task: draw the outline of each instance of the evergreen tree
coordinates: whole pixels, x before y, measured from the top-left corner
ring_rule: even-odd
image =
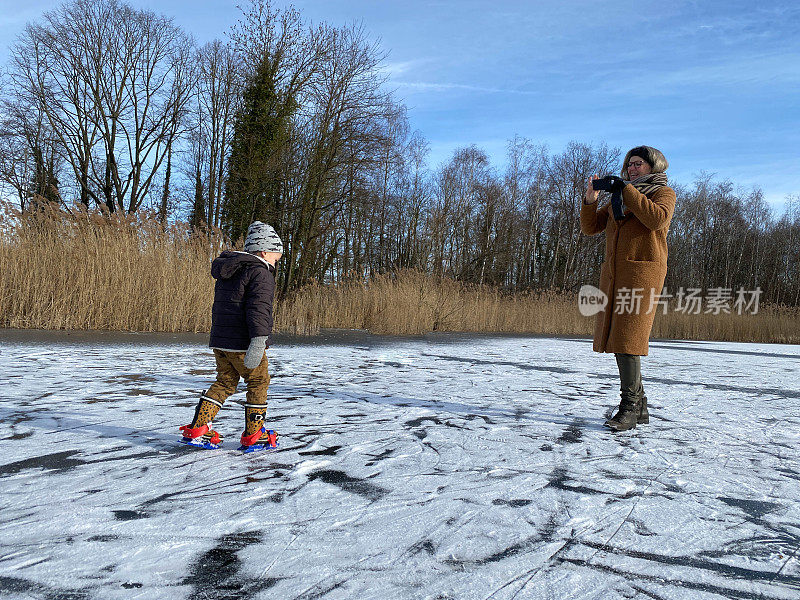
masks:
[[[235,119],[225,196],[221,218],[223,229],[235,240],[246,235],[248,225],[255,219],[274,224],[280,212],[280,191],[282,155],[288,141],[292,115],[296,109],[296,103],[293,98],[282,95],[277,88],[273,61],[267,55],[259,65],[252,80],[243,92],[242,105]]]

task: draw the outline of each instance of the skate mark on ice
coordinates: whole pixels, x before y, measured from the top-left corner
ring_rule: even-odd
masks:
[[[654,592],[647,590],[642,587],[632,583],[633,582],[628,582],[631,588],[640,593],[646,597],[651,598],[654,600],[668,600],[668,598],[659,595]]]
[[[702,582],[692,582],[676,578],[670,580],[670,584],[679,587],[717,594],[723,598],[730,600],[787,600],[786,596],[767,595],[762,592],[750,592]],[[629,582],[642,580],[652,582],[663,587],[665,582],[663,575],[651,575],[643,573],[631,572],[601,564],[589,563],[583,559],[559,558],[557,562],[570,564],[620,576]]]
[[[687,347],[671,344],[661,344],[651,342],[650,345],[659,348],[665,348],[683,351],[702,352],[711,353],[715,355],[719,355],[728,354],[735,355],[756,356],[762,358],[770,357],[771,358],[784,358],[800,360],[800,354],[789,354],[770,352],[760,352],[740,350],[731,349],[713,348]]]
[[[596,495],[596,494],[607,495],[607,492],[581,485],[568,485],[572,480],[567,474],[566,469],[557,466],[552,472],[547,483],[544,487],[551,488],[583,494]]]
[[[373,454],[367,453],[367,455],[373,458],[364,465],[368,467],[376,465],[378,463],[388,458],[394,454],[396,450],[392,448],[389,448],[378,454]]]
[[[108,402],[121,402],[119,398],[104,398],[100,396],[92,396],[88,398],[81,398],[81,404],[102,404]]]
[[[771,502],[723,497],[716,497],[729,506],[735,507],[741,509],[747,516],[748,520],[760,524],[764,524],[762,517],[785,507],[780,504]]]
[[[443,561],[444,563],[454,567],[477,566],[483,566],[502,561],[515,556],[526,553],[542,543],[542,539],[537,535],[535,535],[483,558],[473,559],[463,559],[449,558]]]
[[[775,470],[781,473],[783,476],[800,481],[800,473],[792,469],[784,467],[776,467]]]
[[[239,474],[192,487],[182,488],[175,491],[163,493],[153,498],[146,500],[138,505],[138,509],[143,509],[184,496],[189,496],[197,494],[205,494],[209,496],[221,493],[228,493],[236,487],[248,487],[247,479],[261,473],[274,471],[272,478],[283,478],[287,475],[279,469],[290,470],[292,465],[275,462],[253,469],[247,474]],[[213,460],[213,451],[203,452]]]
[[[629,490],[622,494],[611,494],[609,498],[606,501],[605,505],[610,505],[635,498],[640,498],[646,495],[651,498],[664,498],[669,500],[673,500],[675,499],[674,495],[666,494],[655,492],[645,494],[645,490]],[[622,477],[619,479],[630,480],[630,477]],[[631,521],[629,519],[625,521]]]
[[[356,394],[332,390],[325,392],[335,400],[346,401],[353,399],[360,401],[403,408],[421,408],[430,410],[440,414],[444,412],[460,415],[471,415],[486,418],[494,417],[498,419],[531,420],[550,423],[567,424],[565,420],[559,420],[564,415],[535,412],[518,406],[513,409],[497,408],[489,405],[482,406],[437,400],[426,400],[409,397],[402,397],[360,393]],[[392,418],[384,421],[377,420],[374,422],[391,422]],[[453,427],[458,426],[445,423]]]
[[[56,474],[67,472],[78,466],[84,464],[84,461],[70,458],[80,452],[76,450],[72,450],[43,455],[9,463],[5,465],[0,465],[0,477],[16,474],[23,470],[32,469],[43,469],[47,471],[51,471]]]
[[[115,510],[111,512],[114,516],[114,518],[120,521],[126,521],[142,519],[148,518],[151,516],[146,512],[138,510]]]
[[[87,538],[86,542],[110,542],[120,540],[120,536],[113,534],[103,534],[99,535],[95,535]]]
[[[719,558],[727,558],[733,555],[743,556],[755,560],[769,560],[776,556],[784,556],[791,557],[800,544],[800,537],[783,531],[780,535],[767,537],[763,536],[754,537],[730,542],[718,549],[698,552],[697,556],[710,559]]]
[[[136,373],[132,373],[130,374],[125,374],[116,376],[109,378],[108,382],[113,384],[115,382],[149,383],[156,383],[158,380],[154,377],[147,375]]]
[[[634,531],[637,535],[645,537],[655,536],[659,534],[655,533],[647,527],[643,521],[631,517],[627,521],[632,524],[634,528]]]
[[[97,432],[104,438],[118,438],[130,444],[152,447],[156,443],[163,445],[161,449],[168,452],[180,454],[187,449],[185,445],[175,444],[178,434],[170,435],[157,430],[141,429],[133,427],[123,427],[109,424],[105,421],[97,422],[89,422],[69,417],[58,416],[56,420],[51,417],[41,418],[24,418],[16,422],[12,422],[16,414],[10,411],[0,410],[0,421],[7,422],[11,421],[14,425],[24,423],[29,426],[44,430],[41,435],[54,435],[61,434],[67,431],[82,429]],[[0,465],[0,476],[2,476],[2,465]],[[55,456],[63,453],[57,453],[52,456]]]
[[[677,379],[648,376],[642,380],[645,384],[650,383],[660,383],[670,386],[677,385],[700,386],[709,389],[724,391],[740,392],[745,395],[768,396],[776,396],[782,398],[800,398],[800,390],[794,390],[783,388],[737,386],[724,384],[706,382],[698,380],[679,380]],[[606,379],[618,381],[619,377],[616,375],[594,373],[589,375],[590,377]]]
[[[496,422],[488,417],[484,415],[474,414],[467,414],[464,418],[469,421],[480,419],[484,420],[485,424],[492,425],[496,424]]]
[[[298,454],[304,456],[333,456],[344,447],[340,445],[336,446],[332,446],[321,450],[315,450],[299,451]]]
[[[68,590],[61,588],[54,588],[41,583],[21,578],[5,576],[0,575],[0,592],[15,592],[22,593],[31,597],[42,598],[49,600],[88,600],[92,595],[85,591],[79,590]]]
[[[330,578],[330,576],[324,578],[320,581],[305,590],[293,598],[293,600],[316,600],[323,597],[341,587],[347,583],[346,579],[324,586],[322,584],[325,580]]]
[[[443,425],[442,421],[436,417],[430,416],[426,416],[404,422],[405,427],[409,429],[414,436],[420,440],[424,440],[428,434],[427,428],[422,427],[420,430],[421,424],[426,421],[436,425]]]
[[[313,472],[308,475],[308,481],[314,481],[318,479],[327,484],[334,485],[347,492],[354,493],[372,501],[377,501],[391,491],[359,478],[353,477],[342,471],[326,469]]]
[[[559,516],[557,513],[552,513],[543,527],[534,534],[528,538],[482,558],[472,559],[463,559],[449,558],[442,562],[451,566],[462,568],[468,566],[483,566],[495,563],[524,554],[532,551],[536,548],[553,541],[558,528]]]
[[[485,600],[490,600],[496,597],[500,592],[524,579],[525,580],[517,590],[510,598],[510,600],[515,600],[518,596],[533,579],[542,571],[548,571],[556,564],[559,559],[561,554],[569,550],[574,545],[575,541],[572,537],[567,540],[541,564],[535,567],[513,577],[494,590]]]
[[[500,506],[505,505],[514,508],[518,508],[527,506],[531,504],[533,500],[525,499],[517,499],[507,500],[498,498],[492,501],[492,505]]]
[[[200,376],[211,376],[215,375],[215,369],[190,369],[185,372],[189,375]]]
[[[226,534],[220,538],[214,548],[203,553],[190,567],[190,572],[181,583],[185,585],[192,585],[195,591],[188,597],[199,598],[212,597],[218,600],[238,600],[258,593],[275,585],[280,580],[275,578],[256,578],[242,573],[243,563],[237,554],[249,546],[262,543],[262,532],[257,531]]]
[[[132,454],[102,458],[91,460],[82,461],[82,464],[86,465],[120,461],[127,461],[137,459],[159,457],[164,455],[164,451],[155,450],[147,451],[136,454]],[[104,452],[103,454],[112,452],[116,452],[128,449],[128,447],[122,447],[118,448],[114,448]]]
[[[600,551],[644,560],[663,565],[693,568],[714,573],[723,577],[745,581],[759,580],[766,582],[781,582],[794,589],[800,589],[800,576],[787,574],[780,574],[776,576],[775,572],[737,566],[725,563],[721,563],[697,557],[664,555],[624,548],[619,548],[598,542],[586,541],[579,541],[580,544]],[[595,566],[593,563],[585,566]],[[730,554],[725,555],[730,558]]]
[[[263,499],[264,500],[258,504],[270,503],[275,504],[279,504],[283,501],[284,497],[284,492],[277,492]]]
[[[580,443],[582,440],[582,430],[581,426],[585,423],[583,419],[575,419],[562,433],[556,441],[564,444],[571,443],[569,444]]]
[[[555,512],[551,513],[547,521],[538,532],[539,537],[542,542],[549,543],[555,540],[559,522],[559,517],[564,517],[565,515]],[[572,539],[566,541],[571,543]]]
[[[694,568],[704,572],[710,572],[726,580],[740,581],[745,583],[760,582],[767,584],[783,583],[789,589],[800,589],[800,577],[703,560],[698,558],[679,556],[668,556],[611,547],[605,544],[580,541],[579,544],[606,552],[649,561],[658,564],[669,566]],[[686,576],[669,579],[673,585],[695,590],[700,590],[719,594],[725,598],[748,600],[785,600],[788,596],[769,595],[761,591],[748,591],[700,581],[690,581]],[[652,574],[624,571],[602,563],[585,559],[561,558],[560,562],[591,568],[619,575],[628,580],[645,580],[664,584],[664,573]],[[684,571],[688,574],[692,571]]]
[[[122,393],[128,396],[143,396],[152,397],[157,396],[157,392],[153,390],[145,388],[136,387],[132,388],[125,389]]]
[[[30,437],[34,435],[34,431],[30,431],[26,432],[18,433],[16,432],[12,433],[12,435],[8,437],[0,438],[0,441],[18,441]]]
[[[436,548],[432,540],[426,538],[421,540],[409,547],[408,551],[412,556],[424,552],[431,556],[436,553]]]
[[[442,425],[443,423],[440,419],[434,416],[426,416],[413,419],[409,420],[404,423],[405,427],[409,428],[409,429],[421,426],[422,422],[428,421],[436,425]]]
[[[554,373],[567,374],[575,372],[562,367],[555,367],[508,361],[492,361],[473,358],[467,358],[444,355],[437,355],[426,353],[422,353],[423,356],[444,360],[479,365],[502,366],[510,366],[525,370],[540,371]]]

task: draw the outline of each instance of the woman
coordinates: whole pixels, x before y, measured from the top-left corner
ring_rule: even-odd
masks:
[[[615,353],[621,381],[621,399],[619,411],[604,424],[615,431],[623,431],[650,421],[641,376],[640,357],[648,355],[648,341],[655,315],[656,301],[662,290],[667,268],[667,235],[676,200],[675,191],[667,186],[667,161],[661,152],[649,146],[637,146],[626,154],[621,173],[622,178],[606,178],[606,186],[621,196],[622,206],[613,211],[611,202],[597,209],[598,193],[593,184],[599,177],[593,177],[586,191],[581,212],[581,228],[584,234],[593,236],[605,230],[606,236],[605,260],[601,267],[599,288],[607,295],[608,302],[604,310],[596,315],[593,351]]]

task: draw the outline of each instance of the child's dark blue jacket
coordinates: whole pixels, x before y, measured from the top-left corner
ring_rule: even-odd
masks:
[[[225,251],[212,262],[211,274],[216,279],[214,300],[212,312],[212,323],[209,347],[232,351],[247,351],[251,338],[270,335],[273,327],[273,302],[275,287],[274,268],[258,257],[245,252]]]

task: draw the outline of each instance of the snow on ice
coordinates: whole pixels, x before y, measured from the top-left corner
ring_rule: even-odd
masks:
[[[179,446],[177,427],[190,421],[198,395],[213,381],[213,355],[201,343],[145,338],[32,339],[0,333],[0,596],[12,598],[154,598],[599,599],[603,598],[800,599],[800,376],[800,348],[795,346],[655,341],[642,364],[652,423],[618,435],[601,426],[619,391],[614,357],[593,354],[589,340],[445,335],[414,339],[382,339],[365,335],[330,341],[282,343],[268,350],[273,375],[267,424],[279,432],[280,452],[244,455],[235,451],[243,423],[243,390],[231,397],[214,425],[227,438],[219,452]]]

